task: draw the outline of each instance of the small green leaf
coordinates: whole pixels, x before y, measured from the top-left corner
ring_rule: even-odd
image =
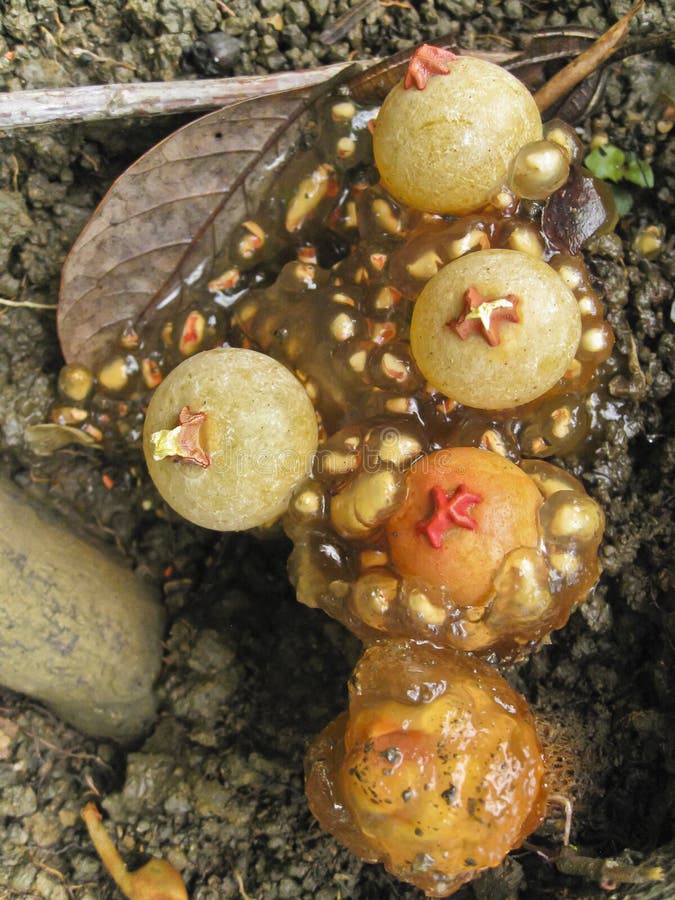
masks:
[[[633,195],[629,189],[621,186],[611,185],[611,190],[615,203],[617,214],[620,218],[628,214],[632,209],[634,201]]]
[[[603,180],[609,180],[615,182],[620,181],[624,175],[624,170],[625,154],[621,149],[611,144],[598,147],[585,157],[584,163],[594,176]]]
[[[653,171],[648,162],[639,159],[635,154],[631,153],[627,158],[626,164],[623,169],[623,179],[632,183],[642,188],[654,188],[654,176]]]

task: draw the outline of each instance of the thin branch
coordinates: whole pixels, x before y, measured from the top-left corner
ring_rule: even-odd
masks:
[[[0,297],[0,306],[6,306],[10,307],[51,310],[57,310],[57,304],[48,304],[29,301],[15,301],[3,298]]]
[[[675,41],[675,29],[670,31],[642,36],[635,38],[619,47],[612,57],[612,61],[624,59],[629,56],[642,54],[672,46]]]
[[[635,866],[624,863],[620,860],[589,857],[581,855],[572,847],[568,846],[562,848],[558,857],[555,861],[556,868],[563,874],[583,877],[597,882],[607,889],[615,889],[619,883],[641,884],[664,881],[665,875],[663,868],[659,866],[643,865]]]
[[[372,71],[372,78],[383,78],[377,67],[379,58],[338,63],[311,69],[269,75],[215,79],[97,85],[0,93],[0,136],[26,128],[44,125],[54,126],[131,117],[146,117],[208,111],[256,96],[310,86],[329,79],[349,66],[359,65]],[[617,60],[626,56],[657,49],[672,42],[673,32],[642,37],[619,47],[627,31],[629,21],[644,4],[642,0],[594,44],[557,73],[534,96],[541,110],[548,108],[592,72],[604,65],[610,57]],[[504,65],[523,57],[522,51],[496,52],[463,51],[463,53]],[[403,51],[385,62],[384,66],[396,69],[395,60],[411,52]]]
[[[379,0],[361,0],[356,5],[349,8],[326,28],[319,34],[319,40],[322,44],[331,45],[335,43],[343,37],[374,9],[379,4]]]
[[[235,880],[236,880],[240,895],[244,900],[253,900],[247,893],[245,889],[243,880],[241,875],[238,870],[235,869],[234,872]]]
[[[40,125],[56,125],[122,118],[128,116],[151,116],[204,111],[224,106],[258,95],[312,86],[332,77],[354,63],[343,62],[311,69],[270,75],[170,82],[156,82],[100,85],[20,91],[0,94],[0,131],[5,132]]]
[[[631,21],[643,7],[645,0],[639,0],[632,9],[588,48],[559,71],[533,95],[539,111],[543,112],[560,100],[585,78],[604,64],[616,50],[627,34]]]

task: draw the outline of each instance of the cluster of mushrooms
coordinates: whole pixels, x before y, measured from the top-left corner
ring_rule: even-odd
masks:
[[[361,112],[347,96],[332,101],[333,121],[341,124],[336,156],[345,166],[371,132],[379,181],[357,180],[335,191],[333,163],[308,163],[297,192],[286,199],[284,226],[288,233],[310,228],[317,215],[350,240],[350,252],[329,268],[322,268],[308,239],[270,285],[244,290],[229,310],[228,345],[195,353],[161,379],[147,411],[143,444],[151,476],[164,499],[185,518],[214,530],[244,530],[281,520],[294,546],[289,567],[299,600],[340,620],[367,644],[349,683],[349,708],[312,743],[307,760],[307,795],[320,825],[357,854],[436,897],[446,897],[483,870],[497,865],[542,822],[547,800],[546,765],[529,706],[506,682],[496,666],[521,659],[564,625],[598,580],[603,513],[575,478],[545,459],[583,447],[589,427],[585,403],[599,367],[611,352],[612,336],[581,259],[552,247],[539,227],[542,207],[580,161],[577,135],[559,121],[544,126],[530,93],[517,79],[496,65],[425,46],[416,51],[404,81],[391,91],[369,129],[355,130]],[[251,258],[265,231],[248,222],[246,252]]]

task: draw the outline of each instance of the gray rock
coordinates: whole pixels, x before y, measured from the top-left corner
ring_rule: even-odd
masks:
[[[0,269],[4,269],[7,265],[12,250],[17,245],[30,233],[33,223],[21,194],[16,192],[0,191],[0,220],[3,224],[0,230]]]
[[[210,53],[214,63],[220,71],[225,72],[234,67],[241,57],[241,43],[237,38],[222,31],[218,31],[205,35],[204,40],[206,46]]]
[[[86,733],[125,742],[134,741],[146,731],[154,718],[153,686],[161,664],[162,613],[149,586],[142,584],[114,555],[70,533],[58,519],[34,508],[10,484],[0,484],[0,683],[43,701],[63,718]]]
[[[33,814],[37,809],[37,798],[34,789],[28,785],[20,785],[18,784],[4,788],[0,797],[0,817],[7,817],[22,818]]]

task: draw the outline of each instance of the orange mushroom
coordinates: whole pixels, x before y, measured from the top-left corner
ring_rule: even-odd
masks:
[[[135,872],[129,872],[126,866],[102,822],[102,815],[94,804],[89,801],[81,811],[81,816],[85,823],[94,846],[107,870],[124,895],[131,900],[188,900],[188,894],[180,874],[168,861],[153,858]]]
[[[540,824],[545,804],[544,763],[532,716],[524,700],[489,665],[465,655],[404,641],[385,641],[369,648],[359,662],[350,681],[350,709],[325,729],[310,749],[307,762],[307,791],[310,807],[322,826],[364,859],[382,862],[390,872],[435,897],[446,897],[485,869],[496,866]]]

